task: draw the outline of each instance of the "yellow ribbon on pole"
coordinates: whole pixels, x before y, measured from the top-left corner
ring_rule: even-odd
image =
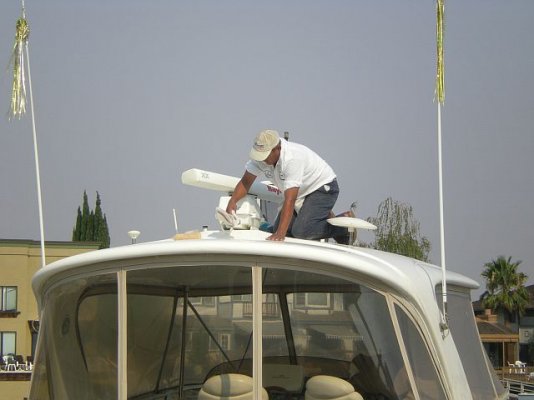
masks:
[[[20,119],[26,111],[26,89],[24,61],[24,49],[29,37],[29,27],[23,12],[23,16],[17,20],[15,40],[11,61],[13,68],[13,84],[11,98],[11,105],[9,114],[9,118],[17,117]]]
[[[440,104],[444,103],[445,94],[444,79],[444,52],[443,48],[444,30],[444,0],[437,0],[436,8],[437,14],[436,34],[437,44],[437,63],[436,86],[435,94],[437,99]]]

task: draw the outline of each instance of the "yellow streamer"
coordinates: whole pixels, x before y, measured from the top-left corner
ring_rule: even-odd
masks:
[[[29,35],[29,27],[26,18],[22,17],[17,20],[15,40],[11,62],[13,66],[13,83],[11,99],[11,105],[9,114],[9,118],[17,117],[20,119],[26,111],[26,88],[24,62],[24,47],[27,43]]]
[[[444,103],[445,94],[444,77],[444,52],[443,48],[444,30],[444,0],[437,0],[437,6],[436,4],[437,14],[436,39],[437,39],[437,63],[436,86],[435,95],[440,104]]]

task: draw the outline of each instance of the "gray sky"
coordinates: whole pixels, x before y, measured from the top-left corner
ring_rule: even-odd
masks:
[[[214,212],[219,194],[181,185],[180,176],[184,170],[195,167],[240,177],[253,138],[259,130],[267,128],[290,132],[290,140],[308,145],[329,162],[338,174],[341,192],[335,211],[344,211],[357,199],[360,217],[376,216],[378,204],[388,196],[412,205],[422,232],[433,243],[432,262],[440,264],[437,153],[437,105],[433,102],[435,71],[435,0],[393,0],[291,0],[256,1],[26,0],[27,19],[30,25],[30,57],[41,170],[46,240],[69,240],[84,188],[94,208],[95,192],[99,191],[111,231],[112,247],[129,243],[127,230],[141,230],[140,242],[165,238],[174,235],[173,208],[177,210],[181,232],[207,224],[215,228]],[[534,283],[534,177],[534,47],[532,39],[533,0],[446,0],[445,64],[446,100],[443,112],[443,142],[446,266],[479,281],[483,264],[502,254],[523,261],[521,268]],[[0,4],[0,63],[2,67],[0,117],[0,238],[39,239],[39,230],[30,114],[20,121],[7,121],[12,77],[8,67],[21,2],[10,0]]]

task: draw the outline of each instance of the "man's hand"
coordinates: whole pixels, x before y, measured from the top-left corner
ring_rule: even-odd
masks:
[[[277,233],[276,232],[271,235],[272,236],[267,237],[266,241],[267,240],[276,241],[284,241],[285,237],[285,234]]]
[[[246,170],[243,176],[236,186],[229,201],[227,205],[226,212],[230,214],[236,213],[238,201],[244,197],[247,194],[250,187],[256,178],[256,176],[252,174],[247,171]]]
[[[230,214],[235,214],[237,209],[237,203],[234,201],[230,200],[227,205],[226,212]]]

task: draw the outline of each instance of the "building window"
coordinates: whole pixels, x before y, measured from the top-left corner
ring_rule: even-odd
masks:
[[[17,311],[17,287],[11,286],[0,286],[0,312]]]
[[[0,355],[16,354],[16,332],[0,332]]]
[[[294,293],[294,308],[330,308],[330,293]]]
[[[191,297],[190,296],[189,301],[192,305],[205,306],[211,306],[211,307],[215,306],[215,297],[211,296],[209,297]]]
[[[215,306],[215,297],[211,296],[207,297],[202,297],[202,303],[204,306],[208,306],[212,307]]]
[[[242,295],[232,295],[231,298],[232,302],[252,302],[252,295],[250,294],[244,294]]]
[[[218,346],[214,342],[212,338],[210,336],[208,347],[209,351],[220,351],[221,348],[223,351],[227,351],[231,350],[231,334],[227,333],[219,333],[218,336]]]
[[[227,350],[231,350],[230,342],[231,336],[231,335],[227,333],[223,333],[219,335],[220,344],[223,349],[229,351]]]
[[[186,351],[191,351],[193,346],[193,340],[194,340],[193,336],[193,332],[189,331],[185,333],[186,337]]]

